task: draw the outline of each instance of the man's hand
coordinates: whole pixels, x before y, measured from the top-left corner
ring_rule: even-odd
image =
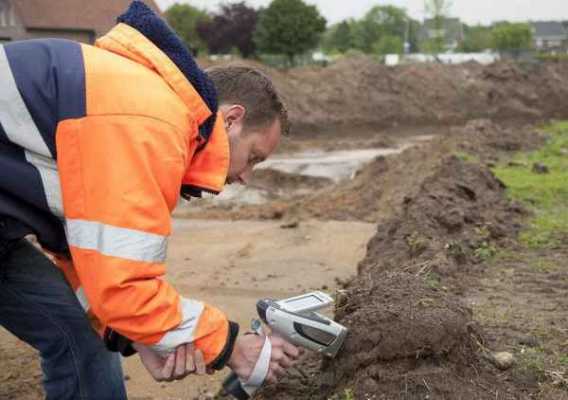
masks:
[[[146,369],[156,381],[160,382],[164,381],[169,382],[176,380],[180,380],[193,373],[200,375],[206,374],[207,372],[202,352],[199,350],[195,350],[193,344],[186,344],[178,346],[175,352],[170,354],[165,358],[150,348],[135,342],[134,347],[138,352],[142,362]]]
[[[251,375],[254,368],[259,357],[265,340],[265,336],[251,335],[242,336],[237,338],[233,352],[229,361],[227,364],[243,381],[247,381]],[[269,336],[272,345],[272,349],[269,370],[266,381],[270,383],[274,383],[285,374],[285,370],[293,365],[301,353],[300,349],[277,336]]]

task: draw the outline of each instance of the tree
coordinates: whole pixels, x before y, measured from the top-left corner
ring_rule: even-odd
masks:
[[[530,49],[532,44],[532,31],[530,25],[526,23],[515,23],[503,22],[495,25],[492,31],[492,38],[495,48],[501,52],[511,52],[516,58],[522,50]]]
[[[357,22],[353,28],[353,40],[355,47],[367,53],[372,53],[383,36],[398,37],[401,41],[408,40],[409,29],[411,20],[403,8],[392,6],[376,6],[369,10],[361,20]]]
[[[375,44],[373,47],[373,52],[380,55],[395,54],[402,54],[404,50],[404,43],[402,39],[397,36],[387,35],[383,35]]]
[[[425,44],[425,47],[436,53],[443,51],[445,46],[445,21],[449,14],[450,9],[452,5],[452,0],[425,0],[425,8],[426,12],[431,18],[433,22],[434,37],[430,38],[429,43]]]
[[[464,25],[464,39],[459,48],[460,51],[468,53],[471,52],[478,52],[493,48],[492,33],[492,28],[480,25],[476,26],[470,26]]]
[[[256,28],[258,16],[258,12],[253,8],[248,7],[243,1],[239,3],[227,4],[222,5],[219,13],[213,16],[211,20],[199,22],[197,29],[200,36],[206,43],[210,53],[217,53],[226,54],[231,52],[235,48],[239,50],[240,54],[244,57],[249,57],[253,55],[256,49],[253,39],[253,34]]]
[[[256,44],[260,51],[270,54],[283,54],[287,56],[291,64],[293,64],[295,56],[306,52],[314,48],[318,45],[321,34],[325,31],[326,21],[315,6],[308,5],[301,0],[273,0],[269,6],[261,12],[254,38]]]
[[[195,51],[202,51],[207,49],[206,44],[199,36],[197,32],[197,26],[200,22],[207,21],[209,18],[206,12],[198,9],[187,4],[175,4],[165,11],[165,15],[168,22],[171,26],[178,34],[189,48]]]
[[[420,39],[420,32],[422,28],[422,24],[418,21],[413,19],[409,19],[408,35],[407,40],[409,45],[409,49],[408,49],[410,53],[414,53],[419,51]]]
[[[330,27],[326,33],[322,42],[322,46],[325,50],[330,52],[337,51],[344,53],[353,47],[352,28],[351,23],[346,20],[341,22]]]

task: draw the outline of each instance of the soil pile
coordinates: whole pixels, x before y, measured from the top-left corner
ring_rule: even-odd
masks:
[[[387,67],[368,57],[359,57],[342,60],[327,68],[299,68],[284,72],[272,70],[267,71],[285,97],[296,133],[307,133],[343,130],[348,133],[361,129],[375,131],[380,128],[399,126],[462,124],[471,119],[484,118],[499,120],[530,121],[568,116],[568,108],[564,100],[568,97],[568,63],[522,64],[502,62],[487,66],[471,63],[460,65],[423,64],[392,67]]]
[[[417,195],[405,197],[400,214],[380,224],[378,234],[369,242],[367,255],[359,267],[359,273],[365,274],[369,271],[393,271],[403,270],[415,273],[431,272],[445,276],[451,276],[462,271],[467,273],[477,262],[489,257],[492,250],[491,243],[509,237],[514,237],[520,227],[517,216],[522,213],[522,209],[506,200],[504,185],[494,177],[487,167],[474,163],[466,162],[455,156],[447,156],[423,182],[420,186]]]
[[[495,399],[523,399],[523,391],[513,385],[508,374],[497,374],[496,368],[488,362],[482,332],[472,320],[472,314],[462,303],[460,295],[484,265],[484,261],[495,251],[495,245],[515,236],[520,227],[519,220],[524,210],[506,199],[504,186],[483,163],[467,161],[451,153],[441,156],[434,142],[419,150],[412,150],[414,163],[422,172],[418,177],[411,174],[397,176],[399,187],[408,189],[394,213],[379,224],[377,234],[368,244],[367,255],[358,267],[358,274],[338,296],[336,319],[351,330],[342,352],[333,360],[324,362],[320,374],[314,374],[311,379],[293,377],[276,388],[271,388],[263,397],[267,399],[344,399],[349,391],[358,399],[460,399],[464,400]],[[468,125],[454,144],[479,143],[478,152],[488,159],[494,158],[506,139],[499,139],[500,130],[484,121]],[[533,139],[524,141],[520,136],[521,145],[530,145]],[[384,181],[390,172],[387,167],[382,173]],[[306,366],[313,369],[314,360]],[[298,385],[303,385],[304,391],[298,390]],[[452,145],[448,141],[443,147]]]
[[[262,205],[244,206],[234,205],[229,210],[212,207],[204,211],[200,210],[201,218],[263,219],[277,219],[282,218],[298,220],[311,218],[341,220],[356,220],[376,223],[400,210],[404,199],[417,193],[425,179],[433,172],[448,155],[471,158],[482,164],[495,163],[501,153],[535,148],[543,140],[532,127],[504,127],[487,120],[473,120],[460,128],[453,128],[449,134],[409,149],[394,157],[379,157],[370,163],[357,173],[354,179],[334,185],[322,184],[321,189],[293,196],[290,200],[277,199]],[[302,180],[307,178],[293,178]]]

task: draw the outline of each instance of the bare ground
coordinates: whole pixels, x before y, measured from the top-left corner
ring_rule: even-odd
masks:
[[[168,278],[184,296],[203,300],[224,310],[230,318],[240,323],[245,331],[256,311],[256,300],[265,297],[283,298],[316,289],[332,290],[338,280],[346,280],[356,272],[356,264],[364,255],[366,243],[375,231],[375,225],[363,222],[303,221],[295,228],[282,228],[280,222],[246,221],[217,221],[184,220],[176,222],[169,250]],[[33,349],[0,329],[0,400],[15,399],[34,400],[43,398],[40,382],[41,376],[38,360]],[[182,383],[163,384],[155,383],[144,370],[136,356],[125,360],[126,385],[131,399],[204,399],[219,389],[224,374],[201,378],[190,377]]]

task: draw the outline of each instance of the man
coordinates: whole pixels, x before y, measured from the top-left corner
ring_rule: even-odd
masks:
[[[238,325],[228,321],[221,311],[201,302],[181,297],[163,278],[167,239],[171,228],[170,215],[180,197],[200,196],[203,191],[219,193],[225,183],[247,183],[255,164],[272,154],[287,126],[287,113],[268,77],[247,67],[221,67],[204,74],[167,25],[141,2],[135,1],[110,33],[98,40],[95,47],[62,40],[40,40],[12,43],[0,48],[0,325],[40,351],[47,399],[126,399],[119,358],[107,349],[127,355],[138,352],[145,366],[156,380],[180,379],[193,372],[211,372],[229,366],[245,381],[251,374],[265,340],[255,335],[238,336]],[[273,337],[268,381],[275,381],[298,356],[298,349],[279,338]],[[42,247],[53,255],[59,269],[22,237],[34,233]]]

